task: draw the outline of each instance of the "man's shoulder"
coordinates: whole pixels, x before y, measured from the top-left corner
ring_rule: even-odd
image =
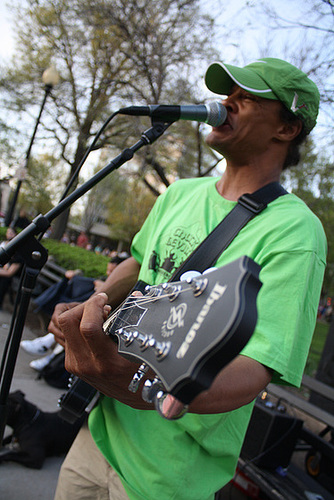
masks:
[[[301,198],[292,193],[289,193],[284,196],[282,196],[276,200],[277,202],[275,208],[282,216],[284,213],[287,218],[298,218],[301,220],[314,221],[315,224],[322,224],[317,216],[308,206]]]
[[[318,217],[307,205],[302,199],[293,194],[288,194],[279,198],[269,205],[268,215],[270,219],[268,219],[274,230],[278,238],[288,238],[283,241],[290,242],[292,246],[305,245],[321,254],[325,251],[326,243],[326,235],[322,223]]]

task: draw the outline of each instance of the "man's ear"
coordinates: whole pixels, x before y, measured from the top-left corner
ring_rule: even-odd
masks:
[[[286,122],[281,124],[277,130],[276,139],[279,140],[283,142],[290,142],[298,136],[302,129],[302,121],[298,119],[295,119],[297,120],[288,123]]]

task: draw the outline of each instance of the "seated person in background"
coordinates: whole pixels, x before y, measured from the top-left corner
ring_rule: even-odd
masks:
[[[83,272],[79,269],[66,271],[65,276],[60,282],[53,285],[48,288],[33,300],[36,307],[36,311],[42,311],[48,315],[52,316],[55,305],[61,302],[69,303],[70,302],[82,302],[89,298],[94,292],[99,292],[101,285],[117,264],[129,257],[128,253],[124,252],[113,256],[107,264],[106,275],[103,279],[97,279],[83,276]]]
[[[19,214],[15,219],[12,225],[14,228],[19,229],[25,229],[30,223],[30,221],[25,210],[26,209],[21,208],[19,212]]]
[[[13,276],[18,274],[22,267],[23,261],[18,254],[14,254],[10,261],[2,267],[0,267],[0,310],[2,309],[3,301],[6,294],[11,284]],[[15,237],[17,233],[14,228],[8,227],[6,234],[6,240],[2,241],[0,246],[4,246]]]
[[[54,308],[57,303],[62,302],[84,301],[94,293],[99,293],[105,281],[101,279],[87,278],[82,276],[82,270],[68,270],[65,274],[65,279],[58,284],[53,285],[42,294],[35,300],[35,304],[41,309],[52,314]],[[23,349],[30,354],[35,355],[44,355],[43,358],[31,361],[28,366],[40,372],[59,352],[59,345],[55,347],[51,353],[47,353],[55,344],[55,339],[53,333],[49,333],[42,337],[39,337],[33,340],[22,340],[20,344]],[[106,273],[106,279],[118,265],[130,256],[126,251],[113,256],[107,264]]]
[[[119,264],[131,256],[126,252],[120,252],[122,253],[118,253],[111,257],[107,265],[106,275],[107,278],[117,266]],[[94,289],[95,293],[99,293],[102,289],[102,285],[104,285],[105,280],[96,279],[94,282]]]

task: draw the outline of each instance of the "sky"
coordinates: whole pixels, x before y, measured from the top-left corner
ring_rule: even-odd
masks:
[[[8,10],[6,7],[6,0],[0,0],[0,56],[1,60],[6,59],[12,53],[14,46],[13,34],[12,27],[10,20],[10,15]]]
[[[245,3],[249,4],[252,9],[260,0],[233,0],[233,2],[228,2],[225,0],[201,0],[204,10],[206,9],[211,16],[217,14],[217,20],[223,28],[228,28],[230,24],[240,21],[240,25],[247,24],[247,17],[251,11],[250,8],[245,8]],[[11,13],[7,6],[9,0],[0,0],[0,59],[6,59],[11,55],[14,48],[13,27],[11,20]],[[267,0],[268,4],[272,4],[279,8],[280,12],[290,18],[300,15],[302,8],[310,0],[280,0],[279,2],[275,0]],[[252,50],[256,51],[262,38],[262,30],[258,25],[257,29],[252,31],[249,25],[247,29],[240,33],[240,41],[250,54]],[[229,45],[229,40],[221,40],[222,45],[229,48],[229,52],[233,55],[232,45]],[[253,23],[256,24],[256,17],[253,17]],[[267,27],[263,26],[263,31]],[[20,1],[24,4],[24,0]]]
[[[269,35],[265,19],[259,15],[256,9],[261,4],[261,0],[235,0],[231,1],[225,0],[200,0],[204,11],[215,17],[218,25],[218,35],[221,31],[221,37],[218,41],[218,48],[226,62],[232,62],[236,58],[247,63],[258,57],[260,50],[265,51],[266,47],[273,57],[283,57],[284,51],[293,47],[300,34],[299,30],[282,30],[278,32],[272,29]],[[14,29],[9,8],[7,6],[10,0],[0,0],[0,62],[6,62],[13,52],[14,46],[14,39],[13,35]],[[290,20],[308,16],[305,22],[312,22],[312,18],[310,20],[308,9],[314,4],[314,0],[266,0],[266,5],[273,5],[280,15]],[[315,31],[308,34],[316,40],[319,36],[319,32]],[[311,14],[314,19],[317,14],[313,8]],[[19,3],[24,5],[24,0]]]
[[[221,55],[221,60],[227,63],[249,63],[261,56],[284,57],[286,52],[291,56],[294,50],[294,46],[298,47],[297,54],[299,53],[301,31],[296,29],[279,31],[272,29],[268,34],[268,27],[265,20],[257,10],[262,0],[235,0],[231,1],[225,0],[200,0],[203,7],[211,16],[215,16],[218,27],[217,31],[219,36],[216,47]],[[266,0],[264,4],[274,6],[280,15],[290,20],[304,18],[306,22],[312,23],[317,14],[314,8],[308,12],[315,4],[315,0]],[[14,50],[13,24],[11,18],[11,13],[7,6],[10,0],[0,0],[0,65],[8,61]],[[321,39],[321,31],[311,30],[307,36],[307,45],[315,47]],[[334,78],[333,74],[325,76],[333,82]],[[328,50],[333,48],[324,46],[319,50]],[[333,23],[333,16],[329,16],[329,22]],[[204,74],[207,63],[201,70]],[[24,4],[26,0],[20,0],[20,5]],[[206,91],[203,78],[203,91]],[[294,62],[288,58],[289,62]]]
[[[215,16],[218,27],[218,39],[216,47],[221,55],[220,59],[227,63],[242,63],[246,64],[264,55],[284,58],[286,49],[289,54],[293,54],[294,46],[300,47],[298,37],[301,31],[295,30],[282,30],[278,32],[274,30],[268,34],[268,28],[264,18],[257,14],[257,9],[262,0],[201,0],[202,6],[211,16]],[[0,65],[8,62],[14,51],[14,27],[11,18],[11,13],[7,6],[9,0],[0,0]],[[307,8],[314,5],[314,0],[265,0],[266,5],[274,5],[282,16],[291,20],[300,18],[303,13],[306,21],[313,21],[305,16]],[[320,119],[322,123],[316,127],[317,131],[328,131],[328,123],[330,119],[323,112]],[[309,33],[308,44],[314,39],[314,47],[320,39],[320,35],[314,31]],[[205,96],[207,91],[205,87],[203,78],[203,90]],[[311,17],[318,15],[313,9]],[[324,139],[320,138],[317,143],[322,144]],[[205,68],[197,69],[205,73],[206,63]],[[20,5],[24,4],[26,0],[20,0]],[[210,92],[209,99],[213,98]],[[326,145],[328,147],[328,136]]]
[[[246,64],[264,55],[285,58],[285,53],[290,54],[286,59],[293,63],[289,58],[293,52],[295,46],[299,49],[302,32],[297,29],[282,30],[278,31],[274,29],[268,31],[267,20],[260,12],[259,7],[263,2],[267,6],[274,6],[279,15],[291,21],[297,19],[312,24],[313,20],[317,18],[317,12],[313,7],[316,0],[200,0],[203,11],[215,17],[218,27],[216,31],[218,35],[217,48],[224,62],[231,63],[237,62]],[[7,6],[10,0],[0,0],[0,63],[6,63],[14,51],[14,28],[10,10]],[[321,40],[321,31],[309,30],[307,37],[307,44],[313,47],[317,46],[317,41]],[[333,16],[329,16],[329,21],[333,30]],[[24,5],[25,0],[20,0],[20,5]],[[325,45],[321,50],[329,49]],[[203,74],[206,68],[202,68]]]
[[[300,30],[294,29],[277,31],[273,29],[268,33],[267,20],[260,14],[258,8],[262,0],[235,0],[231,1],[225,0],[201,0],[202,8],[208,12],[211,16],[215,16],[218,27],[217,31],[218,35],[217,48],[221,56],[221,60],[227,63],[249,63],[261,56],[281,57],[285,59],[285,53],[289,54],[287,61],[294,62],[289,59],[294,50],[294,45],[298,48],[297,55],[299,51],[300,41],[298,37],[303,36]],[[266,0],[265,4],[276,8],[280,15],[290,20],[301,19],[311,24],[317,16],[317,11],[313,8],[315,0]],[[10,0],[0,0],[0,63],[6,63],[12,54],[14,49],[13,24],[11,20],[11,13],[7,6]],[[315,47],[322,36],[321,31],[309,30],[307,37],[307,45]],[[326,45],[319,50],[334,50]],[[333,25],[333,16],[329,16],[329,22]],[[206,66],[200,69],[204,75]],[[20,5],[24,4],[26,0],[20,0]],[[203,82],[203,90],[205,90],[204,81]],[[323,23],[328,22],[323,19]]]

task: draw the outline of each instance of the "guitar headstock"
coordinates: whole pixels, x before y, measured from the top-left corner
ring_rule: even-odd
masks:
[[[157,375],[156,392],[162,388],[184,403],[189,404],[199,392],[209,388],[213,380],[220,370],[230,362],[244,347],[253,333],[257,319],[256,297],[262,284],[259,279],[260,268],[253,260],[244,256],[227,265],[193,279],[148,287],[144,296],[139,297],[129,296],[118,313],[117,318],[105,327],[106,333],[118,337],[118,349],[120,354],[152,368]],[[139,374],[137,386],[144,375]]]

